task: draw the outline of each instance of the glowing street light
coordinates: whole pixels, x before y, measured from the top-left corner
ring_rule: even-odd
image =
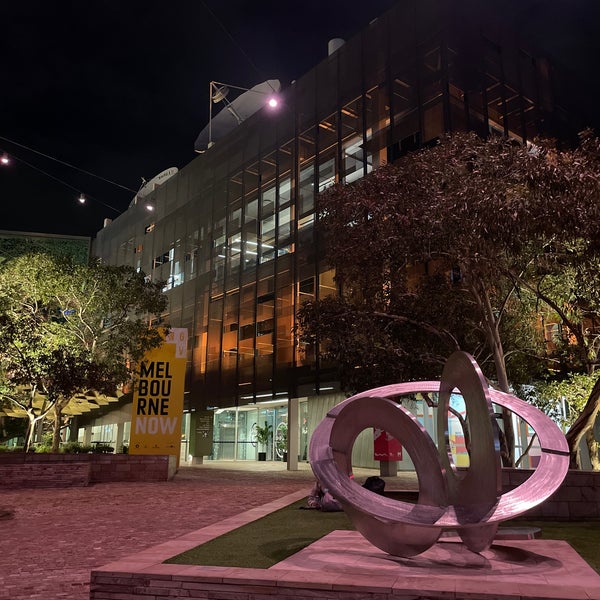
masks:
[[[10,163],[10,159],[7,153],[3,153],[2,157],[0,157],[0,163],[4,165],[8,165]]]

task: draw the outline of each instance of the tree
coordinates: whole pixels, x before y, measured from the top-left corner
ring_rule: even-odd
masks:
[[[118,388],[131,379],[134,365],[148,349],[158,346],[162,340],[160,330],[147,324],[149,317],[159,315],[167,307],[160,283],[147,283],[143,273],[135,272],[132,268],[108,266],[98,263],[79,265],[67,259],[44,254],[33,254],[15,258],[0,268],[0,399],[24,411],[30,419],[25,446],[30,447],[36,423],[52,414],[54,423],[53,450],[58,450],[64,410],[77,394],[92,392],[114,394]]]
[[[529,146],[496,136],[485,140],[466,132],[446,137],[435,147],[407,155],[395,165],[386,165],[351,186],[335,185],[319,196],[319,221],[329,261],[334,268],[344,301],[355,310],[381,319],[370,321],[369,337],[390,331],[390,321],[419,328],[435,341],[436,353],[448,355],[452,338],[460,348],[483,356],[483,365],[502,391],[510,390],[511,363],[518,378],[532,368],[541,369],[540,337],[532,332],[541,306],[560,315],[570,330],[580,321],[569,322],[564,294],[567,270],[590,274],[600,255],[600,141],[586,133],[580,146],[574,150],[559,150],[548,140]],[[314,327],[324,301],[301,309],[300,322],[314,341],[319,338],[325,356],[336,340],[321,327]],[[397,357],[426,355],[417,336],[415,344],[400,335],[383,341],[394,345]],[[600,288],[596,278],[585,279],[585,298],[578,305],[590,307]],[[504,418],[509,463],[513,463],[510,419],[507,413]],[[421,295],[432,274],[438,276],[438,294]],[[553,289],[548,285],[552,274],[564,283]],[[352,347],[360,347],[350,335],[345,342]]]

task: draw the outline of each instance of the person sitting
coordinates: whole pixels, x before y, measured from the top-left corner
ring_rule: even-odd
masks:
[[[308,508],[320,510],[324,512],[334,512],[343,510],[341,505],[329,492],[327,488],[322,488],[321,483],[317,480],[307,500]]]
[[[384,495],[385,486],[385,482],[382,478],[375,476],[369,476],[365,481],[362,487],[370,491],[380,495]]]

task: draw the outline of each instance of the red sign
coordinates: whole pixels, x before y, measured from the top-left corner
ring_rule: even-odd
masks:
[[[374,460],[379,461],[402,461],[402,446],[399,442],[384,430],[380,429],[374,428]]]

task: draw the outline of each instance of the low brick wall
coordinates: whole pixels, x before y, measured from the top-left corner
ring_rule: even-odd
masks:
[[[93,454],[58,454],[2,453],[0,457],[0,487],[64,487],[104,482],[166,481],[172,479],[176,470],[176,458],[172,456]]]
[[[91,467],[90,462],[64,462],[60,463],[43,462],[39,463],[30,463],[25,466],[21,464],[0,464],[0,488],[34,488],[86,486],[90,483]]]
[[[600,519],[600,472],[570,470],[560,488],[542,504],[524,513],[523,518],[570,520]],[[534,470],[524,469],[503,469],[503,488],[504,492],[511,490],[525,482],[532,474]]]
[[[91,463],[91,482],[137,481],[165,481],[173,478],[176,470],[176,457],[166,455],[159,456],[143,455],[122,455],[101,454],[97,455],[87,455],[94,457]]]

